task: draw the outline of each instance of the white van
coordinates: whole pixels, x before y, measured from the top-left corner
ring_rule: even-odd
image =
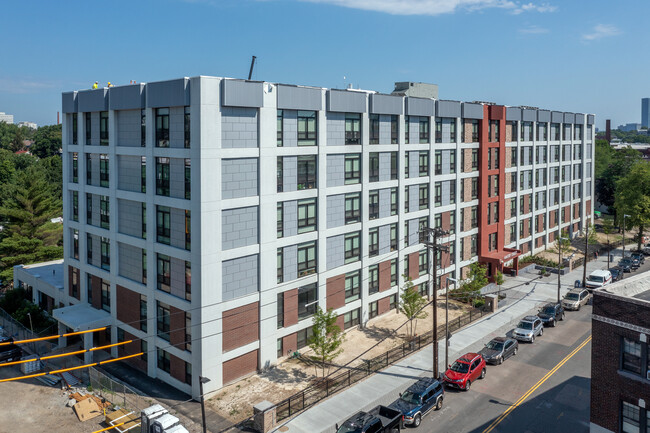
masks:
[[[586,280],[585,284],[588,289],[600,288],[606,285],[611,284],[612,280],[612,276],[610,270],[596,270],[589,275]]]

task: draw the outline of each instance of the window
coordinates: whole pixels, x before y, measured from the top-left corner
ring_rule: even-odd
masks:
[[[379,265],[375,264],[368,267],[368,280],[369,294],[373,294],[379,292]]]
[[[184,110],[184,147],[186,148],[190,148],[191,129],[191,125],[190,120],[191,120],[190,113],[190,107],[185,105]]]
[[[277,135],[276,133],[277,141],[277,146],[282,148],[283,144],[283,110],[277,110]]]
[[[282,238],[283,236],[283,218],[284,214],[283,203],[277,203],[277,213],[276,211],[277,219],[277,238]]]
[[[79,269],[75,268],[71,268],[71,280],[72,296],[77,297],[79,296],[79,276],[80,272]]]
[[[375,182],[379,181],[379,153],[371,152],[369,155],[369,182]]]
[[[425,143],[429,143],[430,141],[429,129],[430,121],[429,117],[420,117],[419,120],[419,141],[421,144]]]
[[[450,217],[449,224],[450,224],[449,231],[448,229],[450,235],[455,233],[455,225],[456,215],[456,211],[450,211],[449,214],[449,219]]]
[[[398,176],[398,156],[397,152],[392,152],[390,153],[391,157],[391,180],[396,180]]]
[[[345,194],[345,223],[347,224],[359,222],[361,221],[361,215],[360,211],[361,205],[361,193],[354,193],[350,194]]]
[[[497,249],[497,235],[496,233],[493,233],[489,234],[489,241],[488,245],[489,247],[489,251],[493,251]]]
[[[283,192],[283,158],[281,157],[277,157],[277,167],[276,174],[277,192]]]
[[[313,146],[317,144],[317,111],[298,111],[297,119],[298,125],[298,146]]]
[[[471,255],[473,256],[477,254],[477,239],[478,239],[477,235],[472,235],[470,239],[471,249]]]
[[[170,243],[170,208],[165,206],[156,206],[156,222],[157,238],[157,242],[169,245]]]
[[[284,292],[277,294],[276,300],[277,314],[276,313],[277,321],[277,329],[280,329],[284,327]]]
[[[372,144],[379,144],[379,124],[380,122],[378,114],[369,114],[369,143]]]
[[[471,178],[471,199],[473,200],[478,198],[478,177],[475,177]]]
[[[111,311],[110,306],[110,283],[102,279],[101,282],[101,299],[102,309],[105,311],[109,312]]]
[[[436,150],[434,156],[435,160],[434,164],[434,169],[435,175],[441,175],[442,173],[442,151],[440,150]]]
[[[283,282],[283,250],[282,248],[278,248],[277,253],[277,283],[279,283]]]
[[[142,193],[146,193],[146,156],[141,156],[141,191]]]
[[[490,120],[489,123],[489,141],[492,142],[499,142],[500,136],[499,125],[499,121],[497,120]]]
[[[419,175],[420,177],[429,175],[429,152],[427,151],[422,151],[420,152],[419,153]]]
[[[420,243],[427,239],[427,231],[429,228],[429,217],[420,217],[418,221],[418,229]]]
[[[396,294],[389,296],[389,310],[393,310],[397,309],[397,296]]]
[[[73,113],[72,116],[72,144],[77,146],[78,142],[78,117],[77,113]]]
[[[100,226],[105,229],[110,229],[110,217],[109,196],[100,196]]]
[[[78,221],[79,207],[78,191],[72,191],[72,220],[74,221]]]
[[[157,300],[157,336],[167,341],[170,341],[170,306]]]
[[[164,157],[156,157],[156,195],[169,196],[170,194],[170,158]]]
[[[73,235],[73,250],[72,254],[73,258],[78,260],[79,258],[79,232],[77,229],[73,229],[72,233]]]
[[[398,142],[398,134],[399,130],[398,123],[398,116],[396,115],[391,115],[391,144],[397,144]]]
[[[410,118],[409,116],[405,116],[405,144],[409,144],[409,129]],[[407,172],[408,174],[408,171]]]
[[[108,112],[102,111],[100,114],[100,146],[107,146],[109,143],[108,120]]]
[[[622,359],[621,368],[626,371],[629,371],[636,374],[642,374],[642,350],[641,343],[623,337],[622,346]]]
[[[397,214],[398,210],[398,191],[397,187],[393,187],[395,188],[391,188],[391,214],[392,216]]]
[[[398,234],[397,223],[394,223],[390,225],[390,251],[396,251],[398,248]]]
[[[359,299],[360,295],[360,271],[356,271],[345,275],[345,300],[346,304],[353,301]]]
[[[424,250],[419,252],[419,275],[421,276],[427,273],[429,267],[428,254],[428,250]]]
[[[156,279],[157,289],[169,293],[171,292],[170,281],[170,257],[166,255],[161,254],[157,254],[157,281]]]
[[[192,383],[192,365],[184,360],[185,370],[185,383],[191,385]],[[190,343],[186,343],[186,350],[191,352],[191,341]]]
[[[361,118],[360,114],[354,113],[346,113],[345,118],[345,145],[352,145],[361,144],[361,140],[360,125]]]
[[[297,332],[297,344],[296,348],[299,350],[307,346],[309,341],[313,335],[313,331],[312,327],[308,327],[308,328],[298,331]]]
[[[429,185],[427,184],[423,184],[419,185],[419,210],[421,210],[428,209],[429,205]]]
[[[86,111],[84,120],[85,122],[85,144],[87,145],[91,145],[91,136],[92,138],[91,129],[92,131],[91,113]]]
[[[404,201],[404,205],[405,211],[407,214],[410,210],[409,202],[410,200],[410,186],[406,184],[405,188]]]
[[[621,431],[624,433],[639,433],[643,431],[641,428],[641,409],[637,406],[633,404],[623,401],[621,408]],[[647,424],[650,420],[650,416],[646,416],[646,432],[650,430],[650,425]]]
[[[109,156],[105,154],[100,154],[100,187],[109,187]]]
[[[309,285],[298,288],[298,319],[301,320],[311,316],[315,313],[318,296],[317,287],[317,282]]]
[[[316,230],[316,198],[313,199],[299,200],[297,205],[298,213],[298,233],[304,233]]]
[[[368,304],[369,312],[369,319],[371,319],[378,316],[378,301],[376,301]]]
[[[375,256],[379,254],[379,228],[373,228],[369,230],[369,248],[368,255],[371,257]]]
[[[348,329],[355,326],[359,325],[360,309],[361,308],[356,309],[344,314],[344,329]]]
[[[316,272],[316,241],[305,243],[298,245],[298,277],[302,277]]]
[[[92,304],[92,275],[90,274],[86,274],[87,280],[86,286],[87,292],[87,302],[90,304]]]
[[[478,208],[477,206],[473,206],[470,213],[471,227],[472,229],[477,227],[478,225],[478,221],[477,216]]]
[[[351,263],[360,260],[360,232],[356,232],[354,233],[346,234],[344,239],[345,257],[345,263]]]
[[[360,155],[356,154],[351,155],[345,155],[345,184],[355,184],[360,183],[360,176],[361,178],[360,169]]]
[[[79,153],[75,152],[72,155],[72,182],[74,183],[78,183],[78,154]]]
[[[396,258],[391,260],[391,286],[396,286],[398,283],[398,273],[397,264],[397,260]]]
[[[158,348],[157,349],[157,368],[169,374],[171,372],[170,367],[170,354],[162,349]],[[169,340],[168,337],[167,340]]]
[[[438,118],[435,121],[435,142],[438,143],[442,143],[442,119]]]
[[[450,142],[456,142],[456,120],[452,118],[450,121],[449,125],[450,127]]]
[[[146,145],[146,111],[145,109],[141,109],[141,126],[140,130],[141,140],[141,147],[145,147]]]
[[[185,298],[187,301],[191,301],[191,262],[187,261],[185,261]]]
[[[169,147],[169,108],[159,108],[155,110],[156,143],[155,146],[158,147]]]
[[[101,268],[105,270],[110,271],[110,240],[102,236],[100,240],[101,264]]]
[[[478,166],[479,162],[478,163],[479,156],[478,149],[472,149],[472,171],[478,170]]]
[[[141,237],[146,240],[147,226],[146,207],[146,203],[142,203],[141,205],[142,225],[142,230]]]
[[[449,150],[449,172],[452,174],[456,173],[456,154],[455,150],[451,150],[450,152]]]
[[[370,220],[375,219],[379,217],[379,191],[374,190],[376,191],[371,191],[369,194],[369,218]]]
[[[189,159],[184,159],[184,195],[185,199],[191,199],[191,160]]]
[[[441,206],[442,204],[442,182],[436,182],[434,186],[434,200],[435,206]]]
[[[92,265],[92,235],[88,233],[86,235],[87,259],[87,263]]]
[[[309,156],[299,156],[297,159],[297,165],[298,173],[297,186],[298,190],[309,189],[316,188],[317,182],[317,172],[316,155],[311,155]],[[280,174],[283,166],[280,163],[279,166]],[[279,185],[281,185],[279,176]]]

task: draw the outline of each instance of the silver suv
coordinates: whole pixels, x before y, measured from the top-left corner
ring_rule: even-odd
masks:
[[[513,333],[514,338],[521,341],[527,341],[533,343],[536,336],[543,336],[543,324],[541,319],[537,316],[524,316],[519,323],[515,329]]]
[[[590,296],[589,292],[585,289],[573,289],[566,294],[562,302],[565,309],[570,310],[580,310],[581,306],[587,304]]]

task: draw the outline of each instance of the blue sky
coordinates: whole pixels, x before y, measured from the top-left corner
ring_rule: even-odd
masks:
[[[220,0],[40,1],[3,1],[3,22],[0,31],[3,47],[0,68],[0,110],[15,115],[15,121],[29,120],[42,124],[55,123],[63,91],[88,88],[95,80],[120,84],[161,80],[183,76],[208,75],[246,78],[252,54],[259,58],[252,78],[267,81],[341,88],[347,83],[367,89],[390,93],[395,81],[421,81],[439,84],[441,99],[481,100],[510,105],[528,105],[560,110],[597,114],[597,126],[602,128],[607,117],[615,124],[640,121],[640,98],[650,96],[650,58],[647,54],[650,38],[646,17],[650,16],[650,1],[562,0],[535,1],[495,0]]]

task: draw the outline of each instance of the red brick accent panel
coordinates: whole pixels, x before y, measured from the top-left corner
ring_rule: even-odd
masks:
[[[529,247],[529,243],[528,242],[524,242],[526,243],[521,244],[520,249],[522,252],[522,254],[524,254],[530,251]]]
[[[93,275],[91,277],[92,299],[92,306],[97,309],[101,309],[101,278]]]
[[[443,212],[441,215],[441,225],[443,230],[448,231],[450,230],[450,224],[451,220],[450,216],[450,212]]]
[[[177,308],[173,306],[170,306],[170,344],[182,350],[185,350],[185,335],[186,331],[185,326],[185,311]]]
[[[68,265],[68,272],[69,292],[69,296],[74,297],[80,301],[81,286],[80,285],[80,271],[76,268]],[[77,292],[75,296],[73,289],[73,283],[75,273],[76,275],[76,280]]]
[[[141,329],[139,321],[140,319],[140,294],[124,287],[120,285],[116,285],[117,319],[125,323],[127,323],[135,329]]]
[[[525,196],[524,194],[524,202],[523,213],[525,214],[530,212],[530,194],[526,194]]]
[[[185,361],[177,357],[170,353],[170,375],[174,378],[183,383],[185,383],[185,376],[186,378],[185,369]]]
[[[540,236],[535,239],[536,248],[538,248],[542,247],[544,243],[543,242],[543,236]]]
[[[256,372],[258,368],[258,350],[256,349],[251,352],[245,354],[223,363],[222,366],[222,378],[224,386],[248,374]]]
[[[298,288],[284,292],[284,328],[298,323]]]
[[[579,203],[575,203],[574,206],[573,219],[579,218],[580,214],[579,209]]]
[[[294,333],[283,337],[283,348],[284,354],[295,352],[297,349],[297,335],[298,334]]]
[[[380,315],[385,313],[389,311],[390,309],[390,297],[385,297],[378,300],[378,314]]]
[[[341,315],[337,316],[336,325],[338,325],[341,330],[344,330],[344,316],[342,313]]]
[[[391,285],[391,261],[390,260],[379,263],[378,269],[379,275],[379,292],[384,291],[390,289]]]
[[[222,349],[224,353],[233,349],[246,345],[259,339],[259,302],[249,304],[223,312],[222,317],[223,334],[222,341]]]
[[[543,224],[544,216],[543,214],[539,214],[538,216],[537,214],[537,229],[538,227],[537,233],[543,232],[544,230]]]
[[[328,278],[326,283],[327,299],[327,309],[331,308],[336,309],[341,307],[345,305],[345,273],[334,277]]]
[[[125,340],[136,340],[128,344],[120,346],[118,346],[118,357],[130,355],[141,352],[141,341],[135,338],[135,336],[125,331],[124,336]],[[125,360],[125,362],[142,371],[147,372],[147,363],[142,360],[142,356],[131,358]]]
[[[549,212],[549,228],[552,228],[556,226],[557,225],[556,216],[556,211],[553,211]]]
[[[548,241],[549,243],[554,242],[556,238],[557,232],[553,231],[555,232],[550,232],[548,235]]]
[[[570,221],[570,206],[566,206],[564,207],[565,211],[564,219],[563,223],[566,223]]]
[[[417,279],[419,276],[419,252],[415,252],[408,255],[409,265],[409,276],[413,279]]]
[[[586,208],[587,214],[590,214],[591,212],[591,200],[587,200],[586,203]]]

